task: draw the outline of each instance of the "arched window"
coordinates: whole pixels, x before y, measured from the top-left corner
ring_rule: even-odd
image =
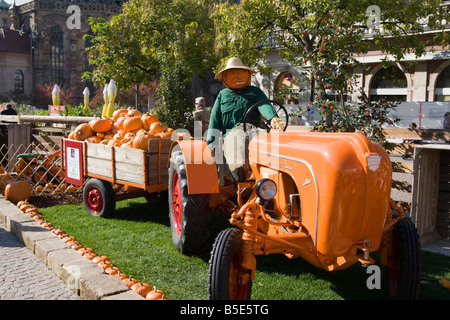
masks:
[[[436,83],[435,94],[435,101],[450,101],[450,66],[448,66],[441,72],[438,78]]]
[[[24,91],[24,79],[23,72],[19,69],[15,71],[14,78],[14,89],[15,91],[23,93]]]
[[[63,85],[64,81],[63,61],[64,57],[63,50],[63,34],[62,29],[58,26],[53,26],[51,33],[51,73],[52,71],[51,78],[52,82],[59,85]]]
[[[377,72],[373,78],[370,93],[370,97],[372,101],[383,99],[391,101],[406,101],[407,95],[407,80],[402,70],[395,66],[389,66],[391,67],[381,69]]]

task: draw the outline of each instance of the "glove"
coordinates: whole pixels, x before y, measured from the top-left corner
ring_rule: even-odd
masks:
[[[283,130],[285,126],[285,124],[283,120],[277,117],[273,117],[271,120],[270,124],[273,129],[279,130]]]

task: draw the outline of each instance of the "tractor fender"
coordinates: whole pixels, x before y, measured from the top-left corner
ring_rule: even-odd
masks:
[[[177,140],[172,143],[169,152],[168,168],[170,165],[170,159],[172,152],[181,150],[186,168],[186,174],[188,186],[188,194],[210,194],[219,193],[219,185],[217,169],[214,158],[208,145],[202,140]]]

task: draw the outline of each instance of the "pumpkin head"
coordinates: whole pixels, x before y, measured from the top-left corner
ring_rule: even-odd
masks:
[[[147,112],[148,113],[144,113],[141,117],[141,119],[143,123],[143,127],[145,130],[149,130],[151,124],[155,122],[159,122],[159,120],[157,116],[155,114]]]
[[[15,204],[22,200],[27,200],[31,197],[32,193],[31,187],[29,186],[27,182],[23,181],[21,181],[9,180],[6,185],[4,194],[6,199]]]
[[[230,69],[223,72],[222,79],[223,83],[227,88],[232,89],[240,90],[246,87],[250,84],[251,80],[251,74],[249,70],[243,69]]]
[[[123,122],[123,130],[126,132],[134,131],[140,129],[142,126],[142,121],[140,117],[138,116],[132,116],[128,114],[125,118]]]
[[[92,130],[97,133],[99,132],[102,133],[109,131],[111,128],[112,124],[109,118],[95,118],[89,122],[90,125]]]
[[[89,137],[94,135],[95,133],[92,129],[89,123],[81,123],[83,124],[78,125],[74,131],[74,138],[75,140],[82,141]]]
[[[149,140],[157,138],[156,137],[154,134],[150,133],[147,131],[143,131],[136,135],[132,142],[133,148],[141,149],[143,150],[147,150],[148,148],[148,146]]]

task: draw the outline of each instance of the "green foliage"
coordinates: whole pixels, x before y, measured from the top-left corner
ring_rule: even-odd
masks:
[[[239,5],[231,5],[227,2],[217,5],[212,16],[216,23],[217,39],[216,48],[224,63],[232,55],[241,57],[247,65],[256,65],[261,72],[270,72],[266,57],[267,53],[276,48],[281,58],[297,66],[307,66],[304,76],[307,81],[311,82],[312,96],[317,107],[322,107],[324,118],[314,130],[333,131],[353,131],[357,128],[364,133],[378,140],[383,141],[373,126],[364,121],[354,122],[354,112],[359,110],[351,110],[345,103],[357,79],[351,69],[359,64],[357,57],[366,53],[370,50],[379,50],[388,56],[389,53],[395,61],[404,58],[409,52],[421,56],[428,46],[444,45],[448,46],[448,35],[439,22],[444,19],[448,20],[448,13],[440,7],[441,0],[421,1],[398,0],[388,1],[344,0],[321,0],[303,1],[281,0],[277,1],[263,0],[242,0]],[[375,107],[379,112],[372,114],[371,120],[376,123],[383,123],[387,121],[382,104]],[[366,12],[370,5],[378,6],[380,15],[375,21],[371,20]],[[439,31],[428,39],[418,36],[428,27]],[[373,26],[370,37],[366,36],[368,28]],[[366,124],[370,127],[364,130],[360,127]],[[364,101],[367,107],[372,107],[370,102]],[[386,58],[384,62],[387,66],[390,60]],[[423,23],[426,19],[427,25]]]
[[[108,22],[100,18],[90,18],[90,25],[93,33],[84,37],[92,44],[87,50],[89,54],[90,62],[96,69],[91,73],[87,73],[82,77],[101,85],[108,83],[110,79],[114,79],[118,87],[128,89],[132,84],[141,83],[148,84],[160,73],[164,62],[160,57],[166,55],[174,61],[183,61],[188,75],[195,73],[204,73],[210,66],[214,41],[213,24],[208,15],[208,9],[202,5],[202,1],[192,0],[163,0],[159,1],[141,0],[131,0],[123,5],[123,13],[114,17]]]
[[[160,87],[157,92],[159,98],[157,102],[158,107],[154,112],[158,117],[162,123],[172,128],[177,129],[181,128],[186,129],[192,134],[194,121],[192,112],[194,108],[192,101],[193,101],[191,94],[191,82],[186,69],[183,63],[168,60],[162,69],[162,74],[160,80]]]
[[[339,108],[335,102],[329,101],[320,101],[316,102],[319,112],[323,118],[313,126],[312,131],[327,132],[359,132],[374,141],[384,146],[388,143],[381,127],[386,124],[392,125],[401,119],[391,120],[387,114],[396,108],[397,103],[383,99],[379,101],[370,101],[362,94],[361,102],[357,105],[346,105],[345,108]],[[329,121],[329,115],[333,115],[332,121]]]

